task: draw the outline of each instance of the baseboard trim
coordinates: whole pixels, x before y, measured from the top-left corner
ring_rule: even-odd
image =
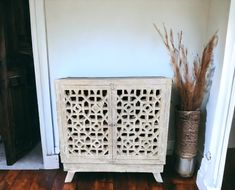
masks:
[[[58,169],[59,167],[59,155],[48,155],[44,157],[43,160],[43,165],[44,169]]]

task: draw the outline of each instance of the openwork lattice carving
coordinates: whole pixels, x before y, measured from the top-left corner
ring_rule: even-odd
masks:
[[[159,139],[160,131],[159,127],[160,119],[161,95],[161,89],[152,89],[144,88],[140,89],[126,88],[121,88],[116,90],[116,113],[117,117],[116,124],[117,125],[116,150],[117,158],[126,158],[136,159],[141,158],[152,159],[157,157],[159,153],[159,145],[160,141]]]
[[[87,172],[92,171],[101,172],[105,171],[120,172],[152,172],[155,178],[158,182],[162,182],[160,173],[163,172],[163,166],[166,158],[167,138],[171,91],[171,79],[156,77],[128,77],[124,78],[74,78],[60,79],[56,81],[57,108],[58,118],[58,126],[60,138],[60,154],[63,165],[65,171],[68,171],[65,181],[70,183],[76,171],[82,171]]]
[[[64,89],[64,104],[66,128],[65,141],[67,149],[67,154],[71,155],[75,155],[83,157],[104,157],[109,156],[110,152],[109,139],[110,132],[109,131],[110,129],[108,125],[109,117],[109,108],[108,93],[107,89],[102,89],[89,88],[85,89]]]

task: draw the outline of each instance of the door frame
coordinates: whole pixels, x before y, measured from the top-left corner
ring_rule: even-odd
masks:
[[[213,122],[213,127],[210,142],[206,142],[207,147],[205,147],[206,152],[197,175],[197,183],[200,189],[215,190],[220,189],[222,183],[226,154],[234,109],[235,101],[235,27],[233,23],[235,23],[235,0],[231,0],[228,26],[223,66],[218,96],[216,104],[215,116]],[[51,100],[50,73],[48,54],[48,49],[46,27],[45,0],[29,0],[30,4],[31,29],[35,71],[37,91],[40,126],[43,154],[44,168],[58,168],[58,157],[57,153],[58,148],[55,141],[54,134],[52,109]]]
[[[218,96],[216,103],[215,115],[212,124],[212,132],[211,137],[208,142],[205,143],[205,151],[197,177],[197,184],[199,189],[212,190],[220,190],[222,185],[225,164],[228,145],[232,121],[234,113],[235,101],[235,23],[235,0],[231,0],[230,5],[229,18],[227,27],[226,42],[225,49],[223,66],[222,71]]]
[[[43,163],[44,169],[48,169],[59,168],[59,162],[57,149],[55,139],[53,123],[52,107],[51,102],[50,72],[48,58],[48,49],[46,27],[45,0],[29,0],[31,26],[32,43],[34,63],[35,75],[37,94],[38,107],[40,127],[41,139],[43,159]]]

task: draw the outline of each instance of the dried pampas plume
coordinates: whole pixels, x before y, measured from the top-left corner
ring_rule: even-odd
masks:
[[[177,34],[177,43],[175,44],[174,36],[171,28],[169,33],[164,25],[164,35],[156,25],[153,25],[160,36],[169,53],[170,57],[170,63],[172,67],[174,75],[174,83],[179,95],[179,110],[190,111],[197,110],[201,108],[205,93],[208,89],[208,88],[211,83],[211,78],[213,74],[214,69],[213,64],[213,51],[216,46],[218,42],[218,37],[217,32],[212,36],[207,44],[204,49],[201,57],[197,55],[193,62],[193,66],[189,66],[188,59],[188,50],[184,46],[182,42],[183,35],[182,31]]]

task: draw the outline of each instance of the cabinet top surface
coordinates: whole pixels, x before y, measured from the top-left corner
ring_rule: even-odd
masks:
[[[65,83],[65,84],[77,82],[79,83],[88,82],[101,82],[105,84],[106,82],[110,83],[115,82],[128,82],[137,83],[141,82],[148,83],[165,83],[170,84],[172,83],[172,79],[170,78],[158,76],[152,76],[154,77],[149,76],[146,76],[142,77],[72,77],[57,79],[54,81],[57,83]]]

